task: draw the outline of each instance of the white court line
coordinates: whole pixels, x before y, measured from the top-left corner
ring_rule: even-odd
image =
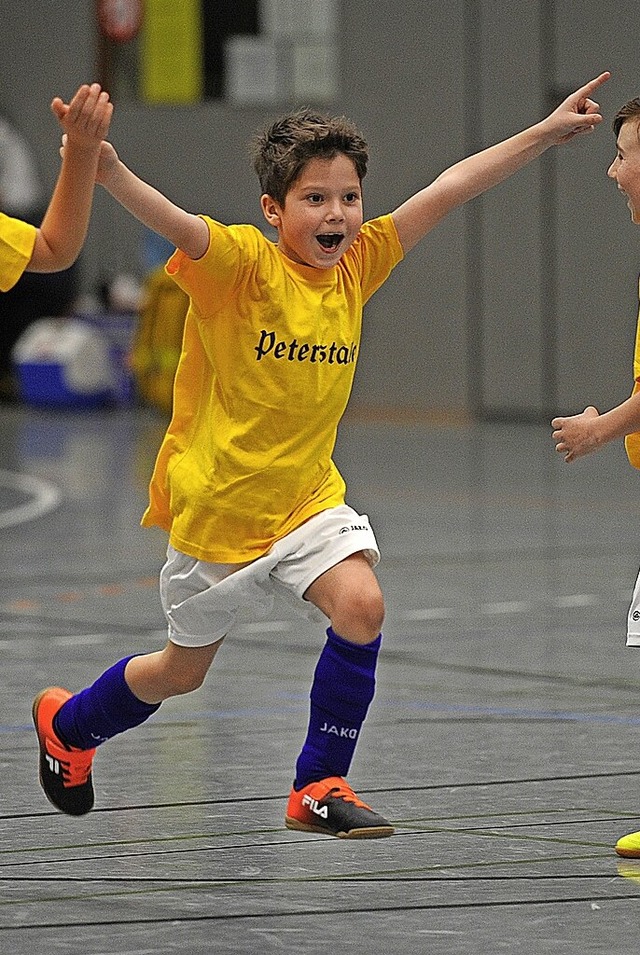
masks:
[[[480,603],[476,611],[467,609],[467,615],[475,613],[486,616],[530,613],[538,608],[552,607],[558,609],[586,608],[601,606],[607,599],[603,595],[589,594],[570,594],[540,601],[536,603],[530,601],[520,600]],[[456,610],[452,607],[435,607],[412,610],[399,614],[398,619],[417,623],[422,622],[443,620],[463,616],[465,612],[464,608]],[[628,603],[630,598],[628,594],[620,594],[618,599]]]
[[[30,496],[33,499],[23,504],[0,512],[0,529],[14,526],[34,520],[55,509],[63,498],[59,488],[50,483],[26,474],[21,474],[0,470],[0,486],[11,489]]]
[[[601,602],[601,598],[591,594],[575,594],[557,598],[554,604],[560,608],[582,607],[595,606]]]

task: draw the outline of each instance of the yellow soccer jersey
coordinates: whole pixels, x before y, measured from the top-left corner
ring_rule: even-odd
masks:
[[[363,304],[384,282],[403,254],[391,215],[365,222],[357,239],[335,267],[322,270],[294,263],[252,225],[225,226],[205,217],[210,231],[209,249],[200,260],[192,260],[177,250],[166,269],[190,297],[181,355],[174,386],[173,416],[158,455],[150,488],[150,503],[141,523],[166,528],[174,548],[199,559],[224,563],[246,562],[262,555],[279,539],[319,512],[344,502],[345,484],[332,459],[338,426],[350,394],[359,350]]]
[[[33,252],[37,231],[35,226],[9,216],[0,212],[0,291],[5,292],[13,287],[26,269]]]

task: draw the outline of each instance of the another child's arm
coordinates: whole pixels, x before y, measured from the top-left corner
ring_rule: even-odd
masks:
[[[153,231],[161,235],[192,259],[198,259],[206,252],[209,242],[209,231],[204,219],[186,211],[172,202],[159,191],[139,178],[121,161],[112,145],[105,142],[102,146],[97,176],[97,181],[126,209]]]
[[[640,431],[640,393],[636,393],[601,416],[594,406],[588,406],[582,413],[567,417],[556,417],[551,422],[556,451],[564,455],[564,459],[567,463],[598,449],[608,442]]]
[[[539,156],[551,146],[566,142],[581,133],[590,132],[602,120],[598,104],[590,99],[591,94],[610,77],[610,73],[605,72],[566,98],[560,106],[542,121],[506,140],[469,157],[447,169],[428,186],[411,197],[393,212],[393,217],[403,249],[407,252],[452,210],[501,182]]]
[[[56,96],[51,107],[65,130],[67,142],[59,175],[45,215],[37,233],[31,258],[26,270],[37,272],[52,272],[67,268],[73,264],[81,251],[88,229],[101,144],[108,131],[113,109],[107,93],[97,84],[84,85],[79,88],[68,107]]]

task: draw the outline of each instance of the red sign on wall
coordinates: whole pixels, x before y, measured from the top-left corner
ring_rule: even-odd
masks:
[[[124,43],[134,39],[141,27],[143,19],[143,0],[98,0],[97,11],[99,28],[105,37],[111,41]]]

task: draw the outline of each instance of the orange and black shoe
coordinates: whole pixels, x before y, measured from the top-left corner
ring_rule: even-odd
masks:
[[[308,832],[315,832],[347,839],[381,838],[391,836],[394,832],[394,827],[383,817],[376,813],[355,794],[345,780],[340,777],[329,777],[320,781],[311,783],[299,790],[291,789],[285,819],[286,828]]]
[[[54,717],[64,703],[73,695],[60,687],[51,687],[42,691],[34,700],[32,712],[40,749],[39,770],[40,783],[49,801],[58,809],[67,814],[77,816],[87,814],[94,805],[94,794],[92,782],[92,765],[95,749],[83,750],[67,746],[56,734],[53,727]]]

